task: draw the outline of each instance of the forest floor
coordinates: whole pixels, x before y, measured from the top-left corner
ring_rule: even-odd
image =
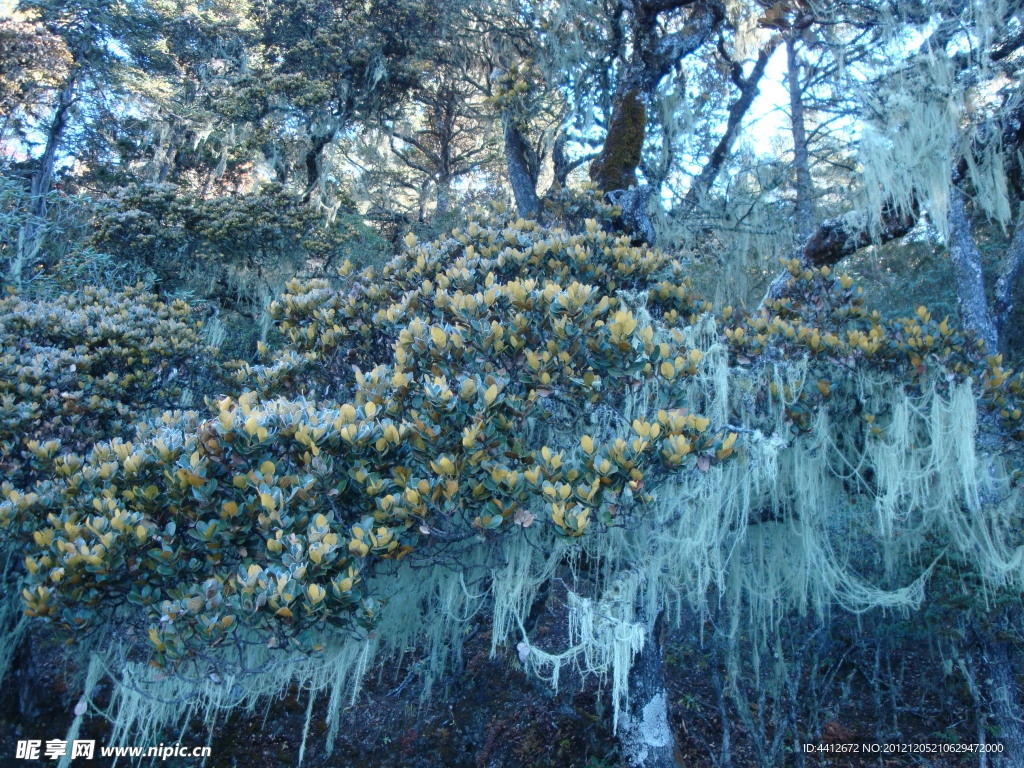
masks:
[[[315,768],[619,768],[608,694],[601,696],[596,683],[565,678],[558,694],[523,672],[514,647],[490,656],[490,634],[482,626],[465,641],[462,668],[451,674],[445,690],[437,686],[428,700],[421,702],[416,683],[416,658],[407,658],[400,667],[369,678],[357,704],[343,711],[341,730],[332,754],[323,754],[326,727],[323,702],[316,702],[303,766]],[[923,657],[904,659],[899,701],[891,701],[891,690],[882,697],[852,661],[843,671],[846,689],[838,706],[830,710],[816,742],[836,751],[876,741],[879,699],[886,698],[888,732],[899,733],[898,744],[955,744],[973,740],[969,702],[956,707],[935,698],[936,687],[928,681],[932,664]],[[688,768],[717,768],[711,754],[720,754],[722,732],[719,699],[709,668],[710,653],[694,638],[678,634],[666,637],[666,671],[672,723],[678,747],[677,760]],[[179,737],[182,745],[212,747],[207,768],[283,768],[297,765],[308,700],[292,694],[259,717],[232,716],[215,728],[212,740],[196,728]],[[38,683],[35,688],[40,714],[29,720],[20,715],[14,675],[10,672],[0,692],[0,767],[54,765],[55,761],[15,759],[17,741],[64,739],[79,692],[68,690],[62,645],[38,632],[32,638]],[[803,756],[806,768],[888,768],[895,765],[952,768],[979,764],[977,755],[866,754],[862,745],[857,755],[817,751]],[[757,765],[752,740],[732,708],[730,735],[731,766],[741,768]],[[536,635],[556,638],[564,632],[564,614],[557,606],[548,608],[537,620]],[[94,739],[98,746],[130,746],[108,744],[105,721],[87,717],[78,739]],[[170,758],[141,763],[180,768],[199,768],[201,759]],[[108,768],[114,761],[96,756],[93,760],[75,758],[73,768]],[[799,766],[796,753],[788,746],[782,766]],[[164,743],[176,743],[173,734]]]

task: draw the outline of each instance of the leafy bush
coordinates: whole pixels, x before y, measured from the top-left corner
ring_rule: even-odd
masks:
[[[136,421],[180,403],[183,399],[200,393],[214,382],[216,350],[203,343],[198,324],[185,302],[162,303],[152,295],[134,287],[118,291],[90,288],[46,300],[12,295],[0,301],[0,453],[5,499],[16,489],[29,492],[34,481],[47,477],[49,464],[63,452],[82,452],[96,442],[132,433]],[[4,503],[0,517],[6,535],[18,535],[17,526],[11,530],[10,508]],[[39,521],[28,520],[30,532]],[[59,461],[80,462],[72,456]]]
[[[265,301],[278,292],[288,277],[297,274],[330,274],[348,257],[360,263],[377,261],[385,243],[344,206],[331,218],[277,184],[269,184],[254,192],[236,196],[203,197],[171,184],[142,184],[119,189],[115,196],[99,200],[90,244],[125,261],[140,263],[154,271],[163,290],[170,293],[187,290],[249,315],[261,312]]]
[[[992,582],[1020,579],[1007,553],[1020,544],[1016,443],[983,453],[975,449],[978,395],[986,433],[1019,441],[1022,383],[995,358],[978,360],[972,340],[921,308],[915,318],[888,321],[868,308],[848,277],[791,265],[790,295],[757,315],[709,312],[670,256],[609,233],[594,219],[575,232],[519,221],[473,223],[429,244],[407,238],[405,252],[380,270],[346,268],[342,289],[320,281],[294,281],[272,310],[286,344],[235,375],[251,391],[209,402],[209,413],[167,414],[131,439],[97,444],[85,457],[58,459],[48,501],[54,511],[30,547],[25,607],[124,668],[111,706],[118,728],[150,728],[200,711],[211,720],[220,707],[250,706],[298,681],[313,695],[329,690],[332,739],[342,690],[357,685],[374,654],[399,654],[416,643],[427,648],[426,684],[458,653],[465,626],[484,605],[492,614],[494,651],[516,636],[522,663],[556,683],[565,665],[611,680],[616,717],[626,698],[627,671],[661,609],[688,601],[699,609],[715,593],[755,637],[766,633],[787,609],[916,605],[930,570],[921,561],[937,541]],[[523,624],[540,586],[568,570],[569,646],[560,650],[534,646]],[[176,696],[193,702],[192,709],[170,706]]]

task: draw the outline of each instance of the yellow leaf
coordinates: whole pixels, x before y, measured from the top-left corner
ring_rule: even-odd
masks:
[[[274,473],[276,469],[275,464],[271,461],[268,460],[263,462],[260,466],[260,472],[264,475],[270,475]]]
[[[309,584],[306,589],[308,599],[315,605],[323,601],[326,595],[326,590],[316,584]]]
[[[584,435],[581,439],[581,446],[584,452],[589,455],[594,452],[594,442],[592,438],[588,435]]]
[[[349,542],[348,548],[351,553],[364,558],[369,552],[369,547],[362,542],[354,539]]]
[[[166,650],[166,645],[159,638],[158,630],[155,628],[150,628],[148,632],[149,639],[150,641],[158,652],[162,652]]]

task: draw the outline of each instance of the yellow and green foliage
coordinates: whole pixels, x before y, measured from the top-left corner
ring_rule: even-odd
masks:
[[[197,392],[214,382],[216,350],[203,343],[198,324],[183,301],[166,304],[138,288],[118,290],[90,288],[48,300],[12,295],[0,301],[0,466],[5,481],[0,509],[0,539],[20,540],[23,524],[29,534],[41,522],[27,515],[28,501],[35,498],[33,483],[49,477],[52,463],[68,451],[82,452],[95,442],[129,434],[136,422],[174,406],[186,393]]]
[[[162,665],[233,646],[224,639],[309,652],[324,647],[337,626],[371,628],[407,580],[441,562],[449,575],[476,552],[500,552],[499,543],[527,541],[540,552],[640,530],[630,547],[661,552],[658,532],[644,528],[644,519],[675,520],[697,501],[658,494],[663,487],[678,495],[723,480],[752,437],[746,507],[735,507],[722,489],[703,491],[716,542],[746,528],[729,514],[754,515],[766,474],[787,429],[798,441],[825,412],[850,425],[832,447],[857,458],[874,438],[884,440],[885,414],[865,411],[864,382],[886,380],[899,394],[954,387],[973,377],[983,401],[1020,437],[1021,377],[976,357],[973,341],[921,308],[916,319],[888,321],[868,310],[847,277],[793,268],[792,296],[754,316],[726,310],[715,318],[669,255],[609,233],[592,219],[577,233],[520,220],[497,224],[473,223],[429,244],[407,238],[405,252],[380,270],[343,268],[342,286],[295,281],[272,309],[285,343],[281,349],[264,348],[265,363],[235,372],[244,395],[208,401],[208,411],[166,414],[130,438],[99,443],[82,455],[64,455],[53,461],[57,481],[47,488],[48,521],[35,532],[27,557],[26,609],[77,636],[116,620],[132,627],[132,638]],[[653,562],[676,564],[670,551]]]
[[[377,275],[368,269],[340,290],[296,283],[275,308],[281,330],[291,343],[266,366],[243,372],[264,391],[218,401],[212,418],[186,413],[140,431],[137,440],[96,445],[84,458],[70,457],[56,463],[64,482],[49,525],[37,533],[28,566],[34,580],[25,597],[30,611],[74,630],[108,621],[114,595],[128,598],[118,612],[141,609],[155,651],[174,656],[197,650],[238,626],[316,646],[314,630],[329,620],[373,622],[379,598],[365,589],[364,571],[409,555],[429,557],[440,542],[518,534],[536,521],[560,537],[580,537],[590,526],[615,526],[625,499],[644,503],[643,487],[665,473],[729,460],[738,434],[682,409],[687,383],[701,369],[703,353],[688,343],[681,327],[706,305],[693,298],[669,256],[605,233],[592,221],[583,234],[544,230],[520,220],[500,229],[472,226],[434,244],[407,243],[407,251]],[[613,438],[584,423],[569,427],[572,443],[546,431],[556,410],[577,404],[591,409],[633,398],[643,388],[665,407],[634,415],[631,438]]]
[[[673,326],[685,323],[711,307],[694,294],[680,264],[659,250],[633,247],[628,237],[611,235],[590,219],[581,233],[543,227],[535,222],[518,219],[499,227],[472,223],[435,241],[421,244],[409,234],[404,253],[380,269],[342,269],[347,281],[339,291],[320,280],[289,283],[287,294],[270,308],[289,344],[267,365],[239,372],[239,382],[252,381],[262,391],[329,393],[336,398],[353,391],[354,373],[391,360],[392,348],[403,332],[430,334],[431,354],[410,363],[418,370],[456,371],[480,357],[486,370],[510,369],[526,350],[545,358],[536,363],[537,384],[551,383],[542,374],[571,378],[572,366],[558,357],[575,357],[583,345],[595,351],[604,343],[590,332],[603,327],[599,335],[617,334],[614,355],[594,365],[584,356],[579,376],[592,366],[594,376],[620,372],[636,363],[620,345],[628,344],[626,326],[606,327],[619,310],[628,311],[617,293],[638,290],[637,299],[651,313]],[[650,345],[654,330],[646,330],[644,345]],[[404,357],[395,360],[404,370]],[[450,340],[446,329],[456,330]],[[423,325],[408,325],[415,318]]]
[[[946,394],[952,385],[969,379],[976,382],[979,407],[997,418],[1007,435],[1017,440],[1024,439],[1022,408],[1024,397],[1024,375],[1003,367],[1003,355],[984,356],[982,340],[970,336],[949,316],[939,319],[923,306],[918,307],[913,317],[887,317],[867,307],[862,292],[847,274],[833,275],[830,268],[806,269],[795,260],[780,260],[791,275],[786,298],[769,301],[765,312],[755,315],[723,309],[723,318],[731,325],[723,333],[738,364],[746,365],[783,355],[789,359],[805,358],[808,362],[807,385],[798,391],[780,392],[774,383],[770,388],[771,395],[795,401],[788,413],[797,429],[808,428],[817,402],[847,400],[847,408],[859,411],[861,405],[849,390],[857,371],[867,369],[892,375],[893,385],[917,391],[932,386]],[[885,420],[881,414],[866,412],[861,415],[875,437],[882,435]]]

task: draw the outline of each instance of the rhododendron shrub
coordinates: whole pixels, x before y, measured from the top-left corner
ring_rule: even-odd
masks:
[[[164,414],[123,439],[99,443],[73,464],[58,461],[47,501],[52,512],[35,533],[27,558],[26,610],[66,632],[117,683],[109,709],[119,733],[146,731],[200,714],[212,722],[222,707],[250,707],[299,683],[311,698],[328,695],[329,742],[339,729],[338,713],[373,661],[390,663],[411,646],[423,649],[427,687],[458,655],[467,624],[488,617],[495,654],[515,645],[523,665],[557,685],[564,671],[595,675],[610,686],[616,725],[635,747],[661,698],[630,686],[630,667],[657,644],[655,623],[705,609],[710,596],[729,608],[734,633],[766,638],[787,611],[918,606],[938,547],[994,584],[1021,584],[1018,472],[1022,382],[943,317],[886,318],[868,308],[848,277],[787,264],[793,276],[786,296],[756,313],[713,311],[685,279],[686,264],[588,221],[577,232],[489,215],[430,243],[407,238],[404,252],[379,270],[343,269],[341,287],[295,280],[271,309],[285,342],[234,373],[240,394],[209,399],[204,410]],[[568,633],[559,644],[531,637],[529,612],[548,582],[567,583]]]

